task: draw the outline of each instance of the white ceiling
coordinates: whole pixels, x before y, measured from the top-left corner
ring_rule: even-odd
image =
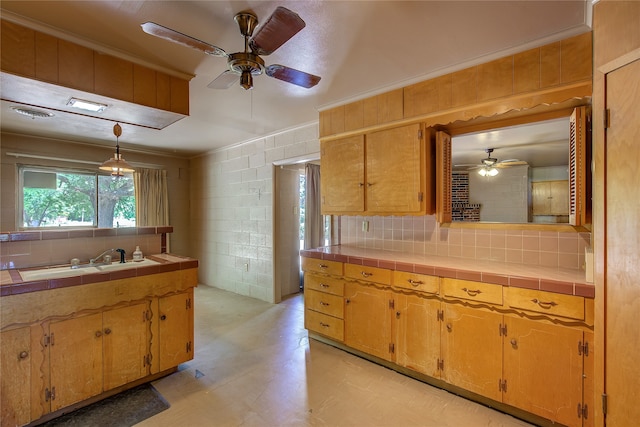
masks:
[[[128,0],[56,1],[1,1],[2,17],[51,34],[173,73],[194,76],[190,83],[190,116],[158,131],[129,125],[123,127],[122,146],[166,151],[188,156],[247,141],[317,121],[319,110],[402,86],[581,33],[589,30],[591,1],[585,0],[553,1],[277,1],[132,1]],[[323,80],[313,89],[304,89],[263,75],[255,77],[253,90],[245,91],[238,85],[224,91],[210,89],[206,86],[227,67],[225,60],[148,35],[139,28],[142,22],[153,21],[220,47],[229,52],[243,51],[243,40],[232,17],[239,11],[252,10],[262,22],[278,6],[284,6],[298,13],[307,26],[274,53],[263,58],[268,65],[278,63],[321,76]],[[33,119],[10,112],[10,102],[2,101],[2,131],[37,135],[109,145],[113,145],[112,122],[62,113],[50,119]]]

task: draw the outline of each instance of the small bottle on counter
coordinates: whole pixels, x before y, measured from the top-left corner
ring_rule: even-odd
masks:
[[[136,248],[132,255],[133,259],[133,261],[142,261],[143,259],[143,254],[138,245]]]

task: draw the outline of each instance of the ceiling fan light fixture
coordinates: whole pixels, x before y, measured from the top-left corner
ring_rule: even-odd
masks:
[[[491,167],[483,167],[478,170],[478,174],[484,177],[484,176],[488,176],[492,177],[498,175],[499,172],[497,168]]]
[[[113,157],[102,163],[99,168],[101,170],[110,172],[112,176],[117,177],[123,176],[125,174],[129,174],[135,171],[133,167],[127,163],[120,153],[119,150],[119,144],[118,139],[122,132],[122,128],[117,122],[115,126],[114,124],[113,132],[116,137],[116,151]]]

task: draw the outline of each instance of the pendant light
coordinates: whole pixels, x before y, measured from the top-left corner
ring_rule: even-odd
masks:
[[[116,151],[114,157],[104,162],[98,169],[111,172],[111,176],[117,177],[122,176],[127,173],[134,173],[134,168],[125,161],[122,157],[119,151],[119,144],[118,139],[122,133],[122,129],[120,125],[116,123],[113,128],[113,132],[116,137]]]

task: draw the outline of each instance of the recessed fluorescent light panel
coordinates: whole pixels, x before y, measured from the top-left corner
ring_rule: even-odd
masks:
[[[71,98],[66,105],[83,110],[92,112],[97,113],[103,112],[108,106],[104,104],[94,102],[75,98]]]

